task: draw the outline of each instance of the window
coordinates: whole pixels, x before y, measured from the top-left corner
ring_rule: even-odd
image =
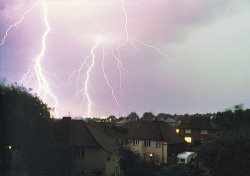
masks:
[[[181,163],[185,163],[185,159],[179,159],[180,164]]]
[[[133,142],[134,147],[135,146],[139,145],[139,139],[134,139]]]
[[[207,130],[201,130],[201,134],[207,134],[208,133]]]
[[[161,146],[161,141],[156,141],[156,148],[160,148]]]
[[[191,133],[191,129],[187,129],[186,128],[185,133]]]
[[[150,140],[144,140],[144,146],[150,146]]]
[[[189,143],[193,142],[192,141],[192,138],[190,137],[185,137],[185,140]]]
[[[72,158],[75,159],[83,159],[84,157],[84,155],[85,151],[83,147],[72,147]]]

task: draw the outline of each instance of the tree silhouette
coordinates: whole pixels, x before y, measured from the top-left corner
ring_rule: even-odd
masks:
[[[7,164],[1,168],[1,172],[8,176],[10,162],[12,165],[12,172],[17,172],[21,170],[28,170],[39,175],[36,171],[61,171],[68,168],[67,167],[69,159],[67,157],[69,149],[67,149],[67,141],[62,134],[63,130],[59,123],[50,118],[49,108],[36,96],[34,96],[27,92],[27,89],[16,84],[10,86],[0,85],[1,113],[1,152],[2,150],[0,161]],[[6,157],[5,153],[11,153],[11,154]]]
[[[155,117],[155,115],[151,112],[145,112],[142,117],[142,119],[146,120],[149,119],[154,119]]]
[[[131,112],[127,117],[128,119],[135,120],[139,119],[139,117],[137,113],[135,112]]]
[[[214,176],[217,175],[227,176],[228,175],[248,175],[249,171],[249,167],[250,155],[249,151],[250,145],[249,137],[250,131],[250,125],[249,121],[250,117],[250,109],[242,110],[242,106],[235,106],[235,111],[228,110],[224,112],[217,113],[216,117],[216,121],[219,126],[220,130],[216,133],[202,145],[198,151],[198,156],[202,164],[210,171],[210,175]]]

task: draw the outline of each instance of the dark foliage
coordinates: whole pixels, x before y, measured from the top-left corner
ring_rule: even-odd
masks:
[[[217,113],[216,120],[220,130],[208,139],[203,146],[200,147],[198,154],[200,160],[204,167],[206,167],[212,176],[219,175],[225,176],[238,175],[244,176],[249,174],[250,160],[250,142],[249,138],[250,130],[250,125],[249,121],[250,117],[250,109],[242,110],[240,106],[236,106],[234,111],[229,110],[221,113],[221,112]]]
[[[6,86],[2,84],[0,85],[1,115],[1,156],[0,160],[1,164],[1,172],[7,174],[11,168],[13,173],[27,170],[37,175],[42,174],[45,172],[49,172],[62,171],[67,169],[69,159],[68,158],[68,153],[67,142],[63,135],[64,129],[50,117],[49,108],[38,97],[31,95],[24,87],[16,85]],[[11,150],[9,150],[9,146],[11,146]]]
[[[142,116],[143,119],[146,119],[155,118],[155,115],[151,112],[145,112]]]
[[[135,120],[139,119],[139,117],[137,113],[136,112],[132,112],[126,117],[129,119]]]

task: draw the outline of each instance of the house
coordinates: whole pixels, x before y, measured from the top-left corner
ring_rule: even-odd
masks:
[[[101,175],[99,174],[112,175],[117,175],[120,173],[119,160],[119,147],[114,143],[112,138],[106,135],[100,131],[80,120],[72,120],[69,118],[65,118],[61,121],[67,126],[68,131],[69,145],[70,145],[73,162],[73,167],[71,172],[76,173],[80,173],[83,175],[94,174]]]
[[[126,123],[133,121],[133,119],[128,118],[124,118],[124,119],[117,121],[116,124],[118,127],[124,126]]]
[[[176,155],[181,152],[185,151],[186,145],[186,141],[178,135],[175,131],[171,126],[164,122],[156,121],[140,121],[138,122],[129,122],[132,124],[128,125],[131,127],[126,137],[127,139],[127,147],[133,152],[140,157],[146,160],[150,160],[157,164],[161,164],[161,163],[165,164],[169,162],[173,156],[176,160]]]
[[[214,128],[208,119],[204,118],[196,118],[198,119],[193,119],[189,122],[185,124],[180,125],[177,130],[182,137],[189,143],[193,143],[194,144],[198,142],[199,143],[203,143],[205,138],[209,135],[213,133],[214,133],[215,129]]]

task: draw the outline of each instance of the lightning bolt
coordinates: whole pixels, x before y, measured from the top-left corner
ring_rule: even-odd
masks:
[[[90,77],[90,75],[92,70],[95,65],[96,56],[95,53],[96,48],[100,45],[100,41],[101,40],[97,39],[94,46],[91,48],[90,55],[89,55],[83,59],[85,60],[82,63],[80,68],[72,73],[68,79],[68,82],[74,75],[74,74],[78,73],[76,79],[77,86],[77,90],[75,95],[75,99],[78,97],[81,92],[84,92],[84,100],[86,97],[88,104],[88,108],[87,117],[90,117],[91,115],[91,105],[93,104],[90,97],[88,90],[90,86],[90,81],[89,83]],[[119,106],[118,100],[117,99],[114,93],[114,90],[110,83],[107,75],[105,72],[104,64],[105,60],[105,56],[104,43],[102,46],[102,70],[106,83],[110,89],[111,91],[111,93],[117,105]],[[80,89],[79,88],[79,84],[81,73],[85,65],[88,67],[86,74],[86,78],[84,82],[84,87]],[[91,57],[91,63],[89,66],[87,63],[88,59],[90,59]]]
[[[22,84],[26,82],[24,81],[29,81],[33,78],[36,77],[36,83],[37,85],[33,87],[37,87],[36,90],[37,93],[39,97],[41,97],[44,102],[46,102],[46,99],[48,96],[52,98],[54,102],[54,106],[52,109],[54,112],[56,117],[58,118],[59,116],[57,110],[58,105],[58,101],[56,97],[52,92],[50,89],[49,83],[44,73],[46,73],[42,67],[42,61],[43,61],[46,48],[46,39],[51,30],[50,27],[48,20],[47,12],[47,8],[45,2],[42,2],[43,8],[43,19],[45,26],[46,29],[43,35],[42,36],[42,46],[41,50],[39,54],[35,59],[35,64],[32,66],[30,66],[28,72],[24,74],[24,75],[21,81],[20,81]]]
[[[45,31],[42,36],[42,47],[40,52],[35,59],[35,64],[29,67],[28,72],[24,74],[21,83],[28,83],[35,79],[35,84],[33,87],[35,88],[38,95],[40,97],[45,101],[48,97],[52,98],[54,102],[55,116],[59,117],[57,110],[58,105],[58,101],[56,97],[50,89],[49,79],[46,75],[50,74],[42,68],[42,63],[46,49],[46,41],[48,36],[50,32],[50,26],[48,21],[47,10],[46,2],[42,2],[43,8],[43,21],[45,25]],[[94,68],[96,60],[96,49],[100,46],[101,40],[97,39],[95,43],[91,48],[90,53],[87,57],[85,57],[79,69],[76,70],[69,76],[68,81],[76,74],[76,89],[75,100],[80,94],[84,94],[84,100],[86,99],[88,104],[88,108],[87,117],[90,117],[91,113],[91,108],[93,104],[89,91],[91,87],[90,80],[93,67]],[[124,36],[125,36],[122,40],[121,44],[115,47],[114,47],[112,43],[112,55],[116,62],[116,68],[119,72],[119,87],[121,92],[122,86],[122,80],[124,72],[129,72],[122,66],[122,56],[120,51],[127,43],[131,44],[132,48],[136,49],[135,44],[136,43],[140,45],[151,49],[163,56],[169,59],[169,56],[159,48],[153,45],[151,45],[140,40],[135,37],[130,36],[128,28],[128,24],[129,20],[127,12],[125,7],[126,5],[125,0],[120,0],[121,6],[121,11],[124,15]],[[115,95],[115,91],[105,71],[104,65],[105,61],[105,56],[104,43],[102,46],[102,72],[104,76],[106,83],[109,88],[114,100],[120,109],[120,106],[117,98]],[[38,1],[28,10],[22,15],[21,19],[12,25],[7,29],[0,45],[0,46],[4,44],[7,37],[11,29],[18,26],[24,19],[27,14],[31,12],[33,8],[37,5]],[[86,76],[83,82],[81,78],[81,73],[86,66],[87,67]],[[81,80],[83,83],[84,81],[84,86],[80,88],[80,84]]]
[[[84,94],[87,98],[88,104],[88,116],[86,117],[90,117],[91,106],[92,102],[91,103],[90,97],[88,93],[88,91],[89,79],[91,71],[94,66],[95,62],[95,54],[94,52],[97,47],[98,47],[99,43],[99,41],[97,40],[95,45],[92,47],[91,52],[92,59],[91,64],[88,69],[87,71],[87,75],[84,85]]]
[[[113,88],[110,84],[107,76],[105,72],[104,65],[105,58],[104,55],[105,57],[104,47],[103,45],[103,50],[102,57],[103,55],[102,64],[102,69],[104,77],[105,77],[106,83],[109,87],[111,89],[111,93],[113,97],[116,102],[116,103],[119,107],[119,105],[118,101],[114,93],[114,89]]]
[[[129,40],[134,48],[133,41],[135,41],[140,44],[155,50],[157,52],[165,57],[169,59],[169,56],[158,48],[158,47],[148,44],[140,40],[135,37],[130,37],[129,35],[127,26],[128,22],[128,17],[127,12],[125,8],[125,4],[124,0],[121,0],[122,10],[124,14],[125,18],[124,27],[125,28],[126,40],[122,45],[118,47],[118,54],[119,52],[119,48],[120,48],[125,45]],[[119,53],[118,55],[120,55]]]
[[[98,39],[93,47],[92,47],[90,55],[84,58],[84,60],[80,68],[72,73],[68,79],[69,81],[74,75],[74,74],[78,73],[76,78],[77,90],[75,95],[75,99],[78,98],[79,94],[83,92],[84,92],[84,100],[86,97],[88,104],[88,117],[90,117],[92,101],[91,102],[90,96],[88,92],[88,87],[90,86],[89,81],[90,75],[93,68],[95,64],[95,50],[99,45],[100,41]],[[124,14],[124,25],[125,41],[124,41],[117,47],[113,47],[112,50],[112,55],[116,61],[117,63],[117,69],[119,72],[119,77],[120,91],[122,88],[122,81],[123,73],[128,71],[124,68],[122,64],[121,57],[120,49],[129,42],[132,46],[134,49],[135,47],[134,42],[154,50],[160,54],[167,58],[169,58],[167,54],[162,51],[157,47],[146,43],[140,40],[135,37],[130,37],[128,30],[128,15],[125,6],[125,2],[124,0],[120,0],[121,4],[122,13]],[[102,57],[102,70],[104,77],[114,99],[119,108],[120,108],[120,106],[117,98],[114,93],[114,90],[110,83],[107,75],[105,72],[104,66],[105,58],[104,46],[103,44]],[[86,78],[84,83],[84,87],[80,88],[79,87],[80,76],[83,69],[85,65],[88,67],[86,74]],[[91,65],[88,65],[86,61],[90,58],[92,58]]]
[[[0,42],[0,46],[6,43],[5,42],[5,41],[8,36],[9,31],[13,28],[19,27],[18,26],[24,19],[26,15],[32,11],[34,7],[38,4],[38,2],[34,4],[29,10],[25,11],[20,20],[9,26],[9,27],[6,31],[1,43]]]
[[[43,20],[45,24],[46,30],[42,37],[42,48],[40,54],[36,57],[35,62],[35,64],[30,66],[29,67],[28,71],[23,75],[23,77],[20,82],[22,84],[32,82],[30,81],[36,77],[37,82],[33,86],[34,88],[38,86],[37,91],[38,96],[42,98],[45,103],[46,100],[47,95],[48,95],[55,101],[54,108],[55,115],[58,119],[59,116],[57,110],[58,102],[56,97],[51,91],[49,87],[49,84],[44,74],[45,73],[50,74],[42,69],[41,61],[42,62],[46,48],[46,38],[50,31],[50,27],[48,21],[46,4],[43,1],[43,11],[44,13]],[[29,10],[25,11],[21,18],[18,21],[11,25],[9,27],[6,31],[1,43],[0,42],[0,46],[4,44],[8,35],[12,28],[17,28],[20,23],[25,19],[26,15],[30,13],[35,7],[38,3],[37,1]]]

